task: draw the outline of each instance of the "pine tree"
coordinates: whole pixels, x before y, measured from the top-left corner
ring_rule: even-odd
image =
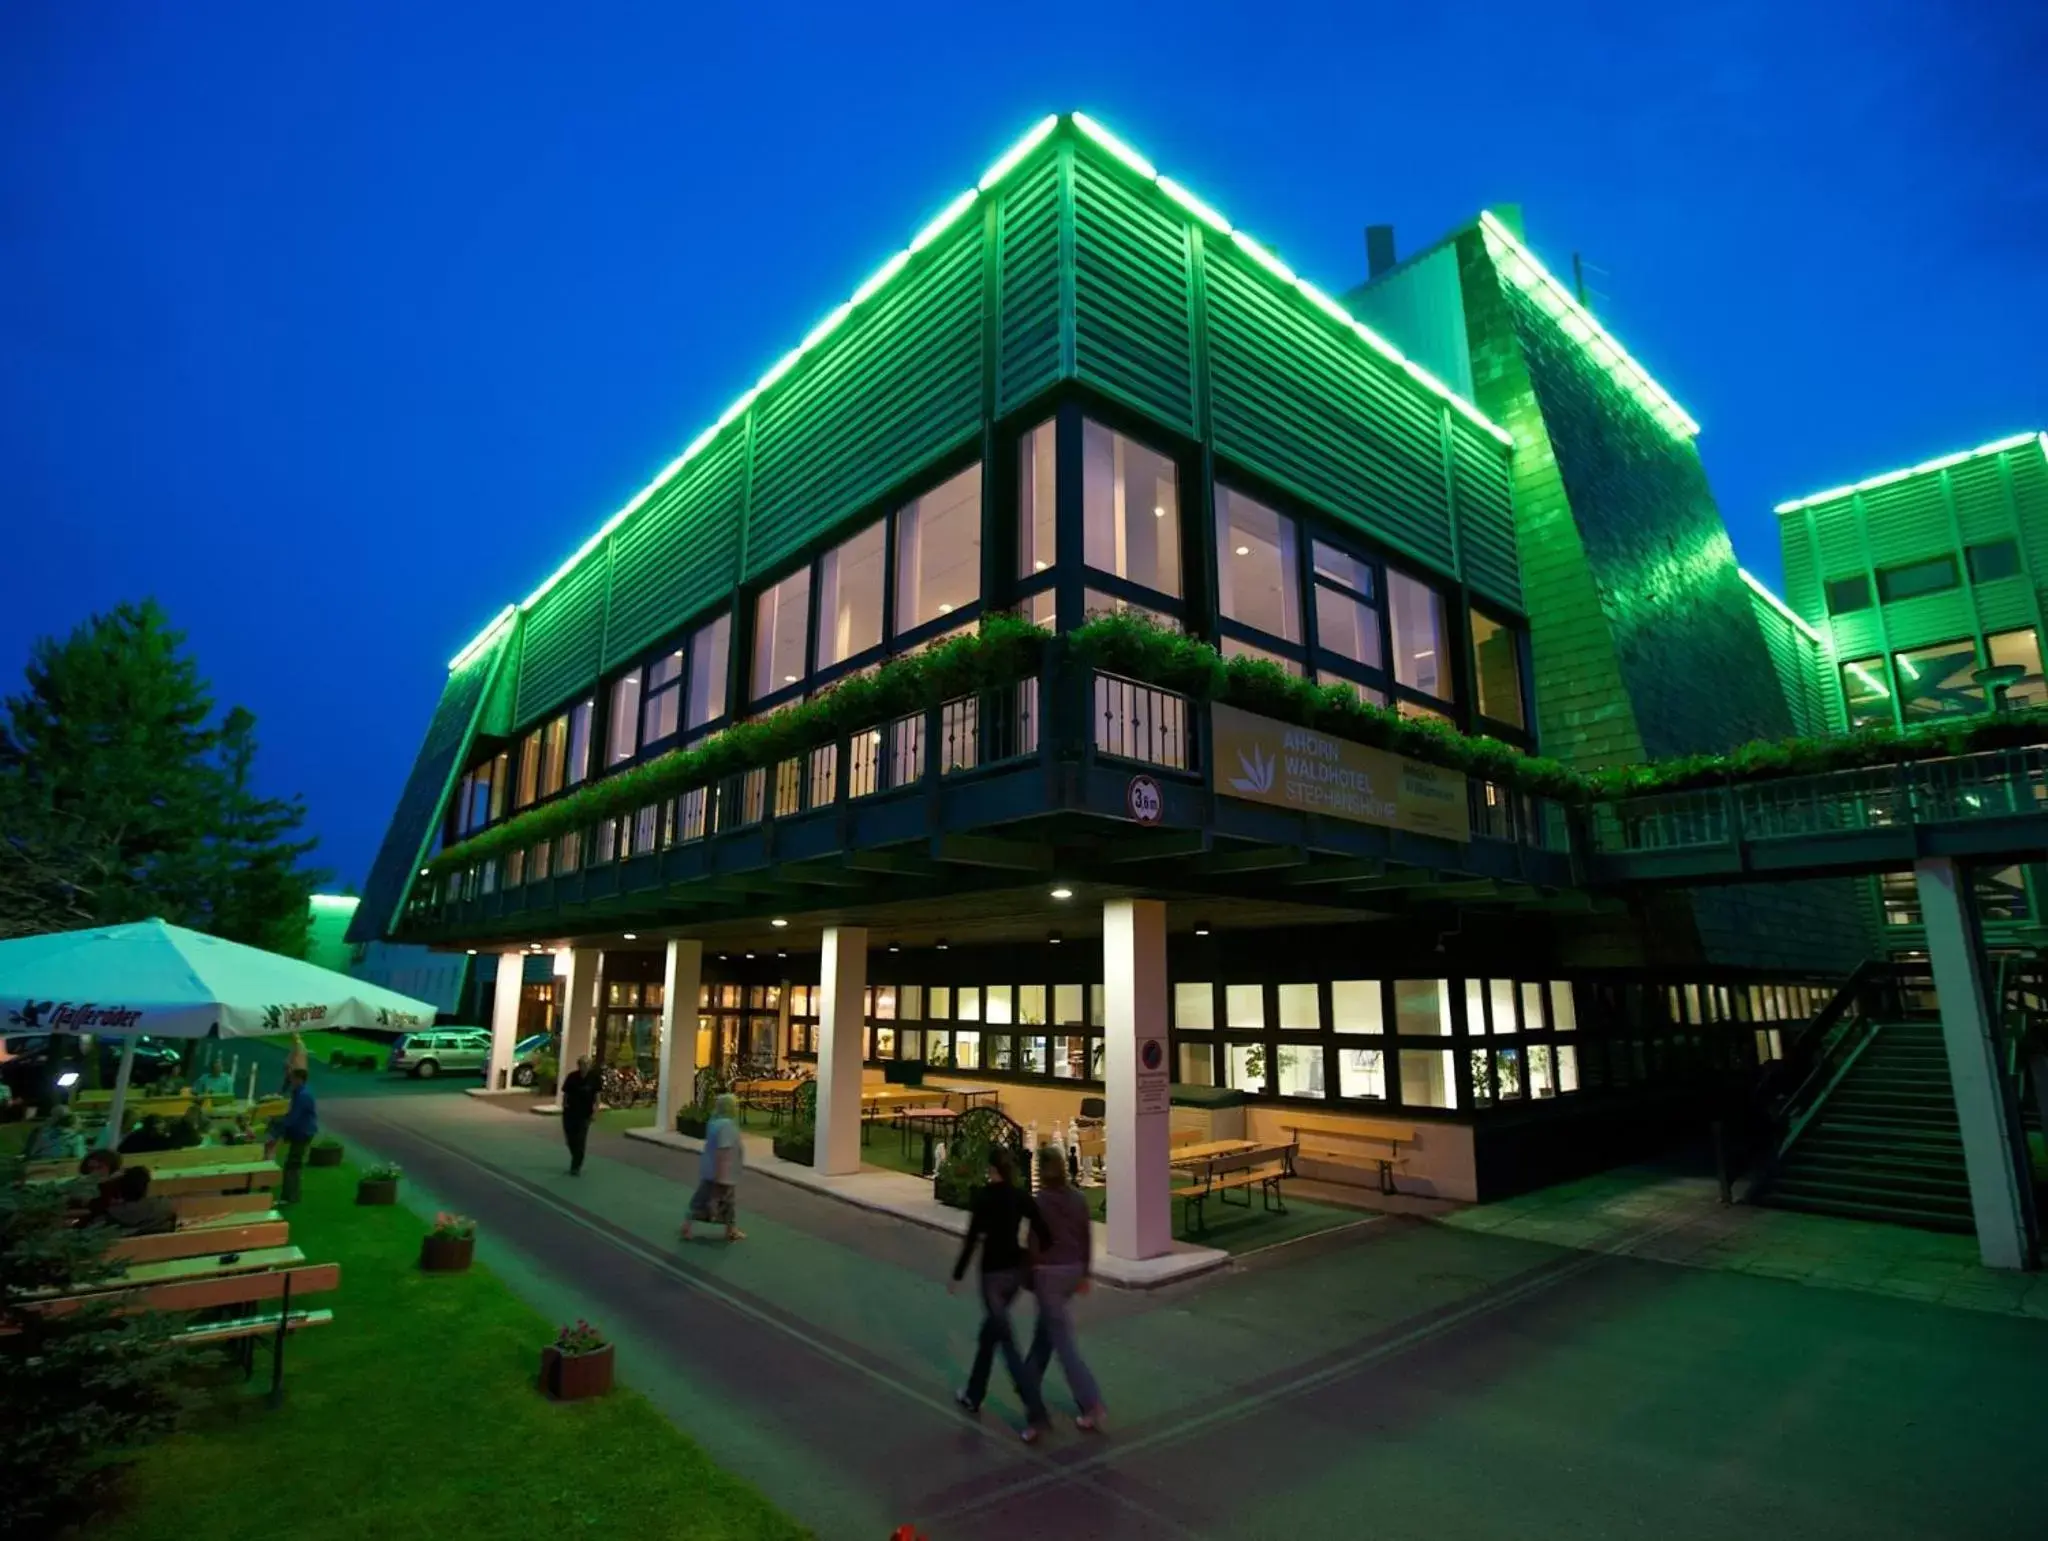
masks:
[[[302,836],[303,803],[260,796],[254,786],[255,717],[243,708],[232,708],[216,723],[213,695],[177,632],[152,600],[94,617],[61,642],[45,638],[33,648],[23,693],[6,698],[0,720],[0,937],[156,917],[301,957],[309,932],[308,896],[323,875],[300,867],[315,842]]]

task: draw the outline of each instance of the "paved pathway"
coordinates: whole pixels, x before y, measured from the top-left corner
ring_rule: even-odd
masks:
[[[407,1166],[419,1206],[454,1206],[482,1221],[485,1260],[549,1314],[598,1319],[620,1340],[623,1373],[706,1445],[824,1537],[877,1538],[912,1520],[933,1539],[1405,1536],[2036,1537],[2048,1532],[2037,1469],[2048,1418],[2048,1323],[1688,1267],[1398,1216],[1250,1257],[1207,1279],[1144,1295],[1101,1290],[1084,1302],[1084,1337],[1116,1418],[1106,1439],[1062,1429],[1037,1450],[1019,1444],[1003,1378],[978,1424],[949,1403],[972,1347],[973,1307],[943,1289],[954,1245],[941,1235],[763,1180],[742,1189],[746,1243],[679,1245],[673,1231],[694,1168],[686,1157],[600,1130],[584,1177],[570,1179],[554,1124],[461,1097],[336,1097],[323,1105],[330,1128]],[[1640,1246],[1675,1223],[1654,1214],[1606,1241]]]

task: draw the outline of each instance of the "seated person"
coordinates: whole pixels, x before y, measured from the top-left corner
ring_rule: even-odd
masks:
[[[143,1116],[140,1121],[120,1142],[119,1149],[124,1154],[135,1154],[159,1152],[175,1148],[160,1115],[152,1113]]]
[[[101,1218],[130,1234],[157,1234],[173,1231],[176,1227],[176,1211],[167,1198],[150,1193],[151,1175],[147,1167],[131,1166],[123,1169],[117,1179],[118,1199],[106,1208]]]
[[[66,1199],[71,1206],[84,1208],[88,1218],[103,1214],[106,1208],[118,1198],[116,1179],[122,1165],[121,1157],[111,1148],[97,1147],[85,1153],[78,1166],[78,1174],[66,1186]]]
[[[210,1061],[207,1071],[193,1082],[192,1093],[197,1098],[232,1098],[234,1094],[233,1077],[223,1069],[220,1059],[216,1054]]]
[[[186,1149],[203,1146],[209,1143],[206,1119],[196,1103],[180,1118],[169,1125],[166,1133],[173,1149]]]
[[[39,1127],[27,1146],[26,1157],[31,1161],[64,1159],[77,1160],[85,1154],[86,1143],[70,1108],[59,1106]]]

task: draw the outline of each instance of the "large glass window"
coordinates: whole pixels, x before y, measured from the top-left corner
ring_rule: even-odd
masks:
[[[1179,982],[1174,986],[1174,1026],[1180,1031],[1210,1031],[1215,1027],[1213,987],[1207,982]]]
[[[1880,570],[1877,574],[1878,593],[1883,601],[1892,603],[1954,588],[1958,583],[1957,563],[1953,555],[1946,554],[1917,562]]]
[[[1278,1015],[1278,1028],[1282,1033],[1309,1033],[1321,1031],[1317,986],[1312,983],[1282,984],[1277,987]]]
[[[1402,1102],[1409,1107],[1456,1108],[1456,1089],[1453,1051],[1449,1050],[1427,1050],[1401,1049],[1399,1055]]]
[[[1184,1043],[1179,1046],[1177,1054],[1177,1080],[1184,1084],[1205,1086],[1214,1085],[1213,1048],[1207,1040],[1199,1042]]]
[[[1269,507],[1219,484],[1215,490],[1219,612],[1225,617],[1292,643],[1302,640],[1295,522]]]
[[[1852,613],[1869,608],[1871,601],[1870,583],[1866,575],[1855,575],[1827,581],[1825,587],[1826,605],[1830,614]]]
[[[812,665],[821,671],[880,644],[883,624],[885,524],[880,520],[825,553],[819,564],[818,632]]]
[[[761,592],[756,601],[753,668],[751,672],[751,695],[756,701],[801,681],[804,670],[804,654],[811,576],[808,565]]]
[[[1385,1100],[1386,1093],[1385,1056],[1381,1049],[1358,1049],[1346,1044],[1338,1049],[1339,1071],[1339,1097]]]
[[[1324,1051],[1320,1044],[1283,1044],[1276,1050],[1277,1094],[1286,1097],[1321,1098],[1327,1097]]]
[[[1947,716],[1976,714],[1985,710],[1983,687],[1973,678],[1978,666],[1974,641],[1962,640],[1894,653],[1894,679],[1898,685],[1901,711],[1906,724]]]
[[[1176,468],[1170,459],[1092,421],[1083,423],[1084,560],[1088,566],[1171,596],[1180,595],[1180,545]]]
[[[684,651],[679,650],[651,661],[645,671],[641,712],[641,744],[652,744],[668,738],[680,730],[684,685]]]
[[[1986,639],[1991,665],[2019,665],[2024,671],[2023,676],[2006,691],[2005,700],[2012,706],[2037,706],[2048,704],[2048,683],[2044,683],[2043,657],[2037,634],[2032,627],[1988,635]]]
[[[1479,713],[1483,716],[1519,728],[1526,728],[1520,668],[1520,648],[1516,632],[1476,610],[1469,612]]]
[[[640,671],[635,669],[619,677],[612,685],[607,739],[606,764],[611,767],[631,758],[638,749],[637,732],[641,683]]]
[[[1452,1031],[1450,994],[1446,980],[1399,980],[1394,983],[1396,1032],[1403,1035],[1450,1035]]]
[[[1056,426],[1050,419],[1024,435],[1019,448],[1019,548],[1018,577],[1027,579],[1036,573],[1048,571],[1056,560]]]
[[[568,735],[566,781],[567,785],[575,785],[586,779],[590,772],[591,739],[594,704],[593,700],[585,700],[572,708],[568,716]]]
[[[981,467],[977,464],[905,506],[897,515],[896,586],[894,630],[899,633],[972,604],[979,596],[981,537]]]
[[[1443,598],[1434,588],[1397,570],[1388,569],[1387,580],[1395,677],[1400,683],[1441,700],[1455,699],[1448,659]]]
[[[1893,725],[1891,694],[1885,682],[1885,667],[1882,657],[1873,656],[1846,662],[1841,666],[1841,680],[1851,731]]]
[[[543,798],[551,796],[563,789],[567,759],[569,717],[565,714],[547,723],[543,735],[540,794]]]
[[[690,641],[686,728],[692,732],[725,714],[730,644],[731,616],[722,614],[696,631]]]
[[[2017,543],[2011,538],[1967,547],[1967,558],[1973,582],[1987,582],[2017,575],[2021,569]]]
[[[1385,1031],[1380,982],[1376,980],[1336,980],[1331,982],[1332,1027],[1338,1033],[1381,1033]]]

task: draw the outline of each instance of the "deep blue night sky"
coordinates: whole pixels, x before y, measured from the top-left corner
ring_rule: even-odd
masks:
[[[1775,500],[2048,422],[2042,283],[2048,275],[2048,6],[1923,3],[1495,6],[1231,5],[1020,7],[691,8],[679,5],[129,5],[15,0],[0,21],[0,446],[7,539],[0,672],[11,691],[30,641],[124,598],[154,593],[187,630],[221,697],[258,713],[271,788],[303,791],[339,879],[362,881],[452,655],[501,604],[520,596],[1038,114],[1084,106],[1331,290],[1363,277],[1363,224],[1394,221],[1406,252],[1491,202],[1522,201],[1532,244],[1558,271],[1586,252],[1608,324],[1704,426],[1700,445],[1744,562],[1776,578]]]

